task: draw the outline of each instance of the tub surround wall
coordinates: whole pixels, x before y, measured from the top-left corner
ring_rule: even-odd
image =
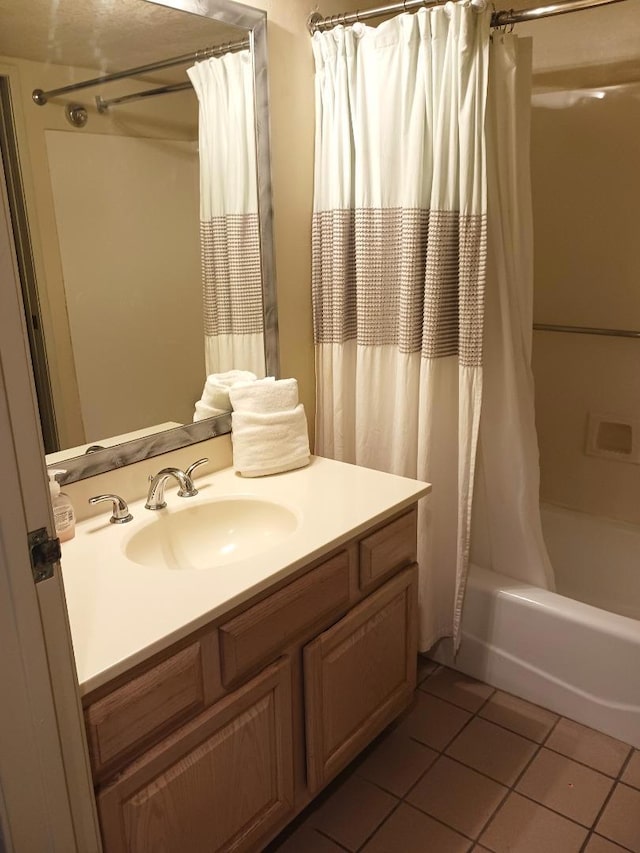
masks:
[[[626,2],[519,26],[516,31],[533,37],[534,87],[531,154],[534,213],[535,276],[534,322],[542,323],[640,330],[640,266],[635,225],[640,217],[640,175],[637,168],[637,140],[640,135],[640,83],[638,79],[640,32],[640,0]],[[536,415],[541,457],[541,499],[546,502],[636,524],[640,523],[640,503],[637,498],[640,472],[629,456],[611,457],[586,454],[588,414],[605,415],[611,422],[632,423],[640,418],[638,395],[633,393],[640,370],[640,340],[535,331],[533,346],[533,365],[536,389]]]
[[[638,554],[640,550],[640,526],[594,516],[550,505],[541,505],[541,512],[544,534],[556,577],[556,591],[560,594],[613,613],[640,621],[640,574],[638,570]]]

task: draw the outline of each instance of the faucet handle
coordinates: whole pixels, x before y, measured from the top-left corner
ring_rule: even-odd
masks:
[[[95,504],[104,501],[112,501],[112,514],[110,519],[110,523],[115,524],[125,523],[131,521],[133,517],[128,508],[126,501],[117,495],[113,494],[106,494],[95,496],[88,499],[89,504]]]
[[[194,470],[198,467],[210,461],[206,457],[198,460],[193,463],[186,469],[185,473],[187,477],[192,478]]]

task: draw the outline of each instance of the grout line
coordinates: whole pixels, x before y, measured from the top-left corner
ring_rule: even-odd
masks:
[[[586,849],[586,845],[595,833],[595,828],[603,814],[619,784],[624,784],[622,781],[622,776],[631,760],[634,752],[634,747],[630,746],[629,752],[626,758],[623,762],[617,775],[614,779],[614,782],[601,807],[592,823],[586,840],[582,850]],[[618,845],[625,849],[629,849],[622,845]],[[607,836],[602,835],[602,837],[607,838]]]
[[[435,822],[454,832],[466,840],[470,841],[473,846],[478,841],[460,829],[455,827],[438,817],[430,813],[425,811],[415,804],[403,801],[406,806],[415,810],[426,816]]]
[[[546,745],[561,720],[570,719],[559,715],[542,740],[538,741],[499,723],[479,715],[497,692],[495,687],[475,711],[430,691],[421,689],[423,685],[439,672],[450,668],[438,664],[435,669],[424,677],[416,686],[416,691],[445,703],[470,715],[468,719],[454,735],[439,749],[407,733],[407,739],[436,753],[436,758],[409,788],[403,796],[399,796],[381,785],[363,776],[359,778],[395,799],[396,803],[388,814],[380,821],[357,849],[361,851],[399,808],[403,804],[421,813],[470,842],[469,852],[483,843],[480,838],[492,823],[511,795],[515,794],[587,831],[585,839],[580,849],[583,853],[594,834],[616,843],[595,831],[595,827],[602,815],[619,783],[623,785],[622,776],[634,755],[634,748],[629,745],[629,752],[615,777],[564,754]],[[408,801],[408,798],[442,756],[504,788],[505,792],[501,800],[481,827],[475,838]],[[543,748],[602,775],[613,782],[609,792],[591,825],[587,826],[517,790],[517,786]],[[525,763],[512,784],[508,785],[450,755],[445,752],[476,717],[489,724],[494,725],[535,745],[536,749]],[[329,840],[347,853],[352,852],[324,830],[312,826],[313,831]],[[337,791],[347,780],[347,774],[343,772],[344,778],[336,785],[337,779],[330,784]],[[378,745],[373,742],[366,751],[374,752]],[[354,773],[359,775],[355,766]],[[633,790],[638,790],[632,786],[628,786]],[[400,721],[396,720],[389,727]],[[619,845],[626,852],[626,847]],[[548,710],[542,706],[535,706]]]
[[[592,829],[592,825],[584,824],[573,818],[561,812],[546,804],[539,802],[532,797],[520,791],[514,791],[517,795],[553,813],[578,826],[589,833]]]
[[[622,776],[631,762],[635,749],[633,746],[630,746],[630,751],[626,758],[623,762],[618,775],[616,778],[618,781],[622,781]],[[630,787],[634,787],[632,784]]]
[[[608,838],[605,836],[592,830],[589,834],[587,840],[585,843],[585,846],[591,838],[594,837],[603,839],[603,840],[616,845],[622,850],[626,853],[635,853],[632,849],[625,846],[618,842]],[[581,852],[584,848],[581,848]]]
[[[500,809],[504,802],[511,792],[509,788],[503,784],[498,782],[485,774],[477,770],[466,765],[462,762],[449,756],[443,754],[440,756],[446,758],[466,769],[477,773],[495,784],[500,784],[505,790],[503,795],[500,801],[485,822],[480,828],[476,838],[469,836],[459,828],[452,825],[434,815],[430,812],[425,811],[422,807],[414,803],[408,802],[406,804],[414,808],[452,830],[465,838],[469,839],[475,844],[479,843],[480,836],[483,832],[495,813]]]
[[[365,839],[359,847],[357,848],[356,853],[363,850],[364,848],[378,831],[379,831],[398,809],[403,801],[400,799],[398,799],[396,804],[393,808]]]
[[[330,841],[341,849],[347,853],[351,853],[351,851],[341,843],[321,829],[312,826],[312,831]]]

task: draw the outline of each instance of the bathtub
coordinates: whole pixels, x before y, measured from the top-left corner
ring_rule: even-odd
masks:
[[[554,593],[519,582],[478,566],[471,566],[463,614],[461,647],[454,661],[449,643],[441,642],[433,656],[441,662],[492,685],[606,733],[640,748],[640,620],[640,594],[640,531],[632,525],[594,518],[556,507],[542,507],[543,527],[559,591]]]

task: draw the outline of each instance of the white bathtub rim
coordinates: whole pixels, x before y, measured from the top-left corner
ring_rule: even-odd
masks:
[[[504,653],[470,635],[465,635],[457,657],[453,656],[450,643],[440,643],[432,658],[438,662],[546,709],[604,733],[640,749],[640,714],[637,708],[622,708],[616,703],[609,705],[581,691],[576,691],[569,685],[559,680],[550,678],[549,674],[528,666],[521,659]]]
[[[507,598],[514,598],[531,608],[539,607],[552,614],[572,621],[585,627],[592,627],[623,640],[635,644],[640,644],[640,622],[634,618],[607,611],[593,605],[572,599],[561,594],[523,583],[505,575],[474,565],[470,569],[470,583],[499,600]]]
[[[467,606],[463,610],[461,647],[455,659],[450,641],[440,643],[432,656],[440,662],[503,690],[640,748],[640,693],[632,681],[634,669],[631,665],[640,649],[640,622],[521,582],[477,566],[472,566],[467,591]]]

